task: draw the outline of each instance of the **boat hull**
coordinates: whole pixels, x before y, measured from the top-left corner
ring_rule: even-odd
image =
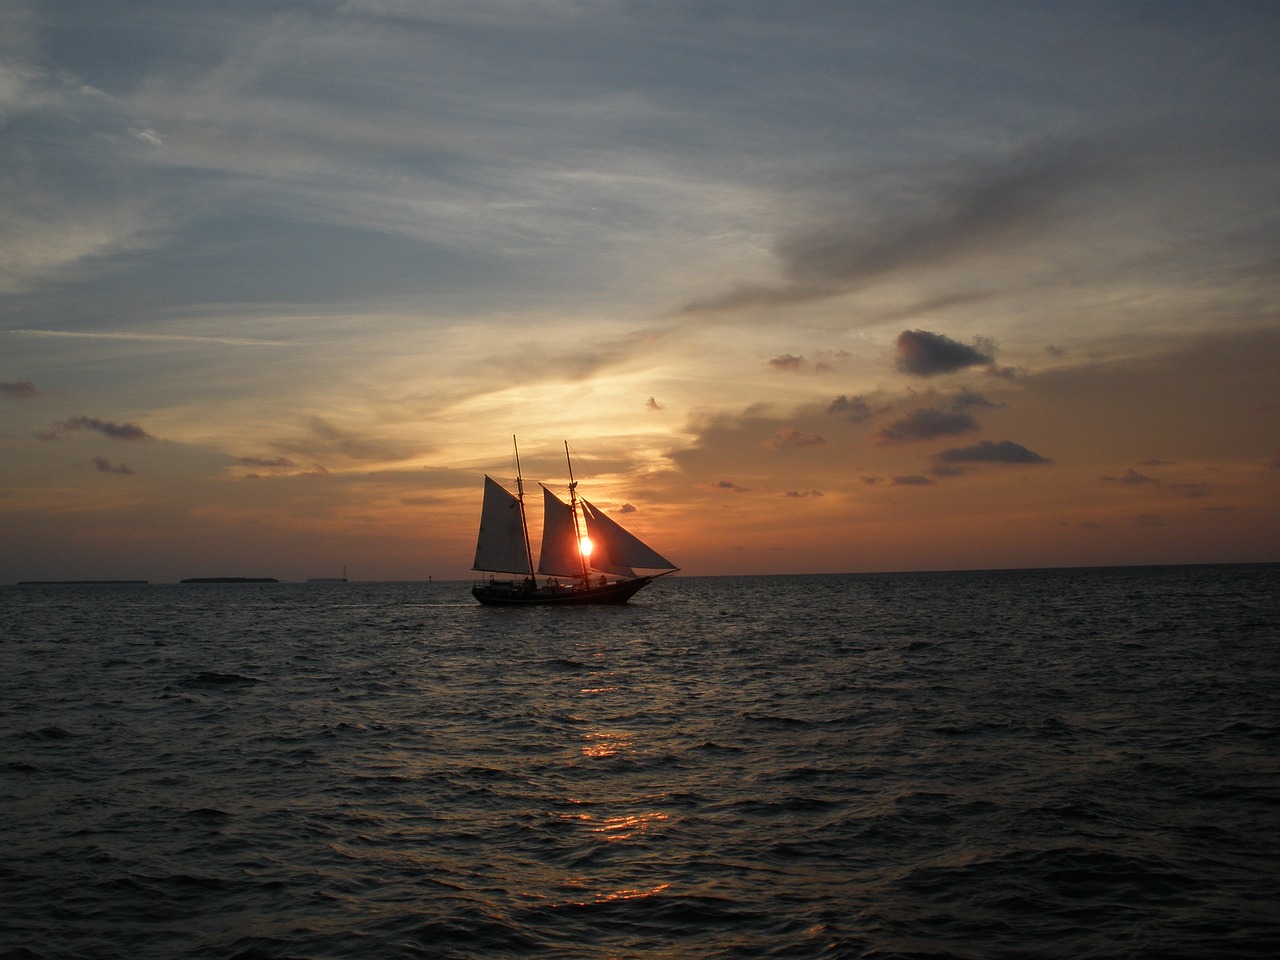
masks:
[[[614,582],[599,586],[564,585],[560,586],[542,586],[532,589],[525,588],[524,584],[512,581],[492,581],[486,584],[477,584],[472,587],[472,594],[480,603],[491,606],[560,606],[583,605],[619,605],[627,603],[636,593],[657,577],[649,576]]]

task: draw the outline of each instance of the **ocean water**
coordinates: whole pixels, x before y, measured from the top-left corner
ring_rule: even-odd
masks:
[[[0,956],[8,958],[232,958],[1277,957],[1280,941],[1280,566],[1219,566],[977,573],[662,579],[623,608],[493,610],[472,602],[465,583],[0,587]]]

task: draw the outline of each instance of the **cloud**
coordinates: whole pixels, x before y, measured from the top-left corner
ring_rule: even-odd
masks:
[[[1126,473],[1118,477],[1110,476],[1102,476],[1098,478],[1104,482],[1129,485],[1152,484],[1159,484],[1159,480],[1136,471],[1130,468]]]
[[[890,483],[895,486],[915,486],[932,485],[934,481],[924,476],[918,475],[908,475],[904,476],[894,476]]]
[[[995,408],[996,404],[988,400],[982,395],[962,387],[948,405],[950,410],[956,412],[972,408]]]
[[[742,487],[731,481],[725,480],[718,481],[717,488],[719,489],[731,491],[737,493],[747,493],[749,488]]]
[[[81,415],[69,419],[57,426],[39,434],[41,439],[58,439],[62,434],[83,430],[93,430],[113,439],[128,441],[155,439],[138,425],[129,423],[117,423]]]
[[[1053,462],[1015,442],[1007,440],[995,442],[984,440],[970,446],[945,450],[938,454],[937,458],[940,463],[947,464],[976,463],[1037,464],[1047,464]]]
[[[240,457],[237,462],[242,465],[255,467],[277,469],[287,469],[297,466],[296,462],[286,457],[271,458],[251,457]]]
[[[69,331],[49,329],[18,329],[10,332],[25,337],[77,339],[150,343],[170,343],[196,345],[261,346],[285,346],[287,341],[244,337],[156,333],[94,331]]]
[[[99,472],[114,474],[129,475],[133,475],[134,472],[126,464],[112,465],[107,459],[100,457],[95,457],[92,462]]]
[[[908,330],[901,333],[896,340],[897,356],[896,366],[899,370],[906,373],[925,377],[953,372],[973,366],[993,363],[993,357],[974,346],[964,345],[944,335],[922,330]]]
[[[40,392],[34,383],[30,381],[20,381],[18,382],[0,382],[0,396],[10,399],[28,399],[40,396]]]
[[[866,400],[860,396],[849,397],[843,394],[831,401],[827,409],[827,413],[843,415],[855,423],[864,422],[872,416],[872,411]]]
[[[632,503],[627,502],[615,511],[612,511],[621,514],[629,514],[637,512],[637,509]]]
[[[918,214],[875,225],[852,219],[799,233],[780,242],[778,249],[790,278],[807,283],[861,284],[896,271],[950,263],[962,257],[1004,247],[1032,234],[1042,233],[1055,224],[1054,214],[1067,195],[1118,171],[1120,164],[1103,160],[1097,145],[1082,142],[1037,145],[1001,161],[971,170],[966,179],[936,185]]]
[[[767,364],[777,370],[792,371],[798,371],[804,368],[807,362],[802,356],[795,356],[786,354],[770,359]]]
[[[822,491],[817,490],[803,491],[794,490],[786,492],[785,496],[789,498],[805,498],[824,497]]]
[[[795,448],[807,448],[818,447],[827,445],[828,441],[817,433],[802,431],[795,427],[785,427],[777,430],[774,436],[761,444],[764,448],[777,450]]]
[[[833,214],[827,211],[850,206],[847,197],[854,194],[846,177],[833,177],[818,223],[800,227],[781,237],[774,246],[785,280],[774,286],[744,283],[725,294],[688,305],[686,312],[788,304],[836,297],[902,271],[936,270],[969,258],[1009,250],[1052,235],[1075,211],[1071,203],[1084,192],[1131,175],[1132,156],[1140,147],[1099,140],[1084,140],[1037,143],[1004,157],[973,165],[960,177],[950,174],[903,177],[912,186],[892,188],[877,210],[853,209]]]
[[[271,445],[285,455],[295,455],[316,461],[339,458],[357,461],[403,460],[412,454],[412,448],[403,443],[366,435],[358,431],[338,426],[317,415],[312,415],[302,418],[304,431],[301,435],[277,438]]]
[[[931,407],[914,409],[900,419],[880,430],[877,435],[882,443],[887,444],[918,441],[956,435],[978,429],[978,422],[970,414],[950,412]]]
[[[664,409],[664,408],[661,404],[657,402],[654,396],[649,396],[645,407],[650,410],[656,411]]]

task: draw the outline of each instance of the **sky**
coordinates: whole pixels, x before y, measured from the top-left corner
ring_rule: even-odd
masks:
[[[692,575],[968,569],[1280,560],[1280,8],[1272,2],[813,0],[327,0],[0,0],[0,580],[232,577],[470,578],[484,473],[510,484],[516,435],[524,477],[564,489],[566,440],[581,492]]]

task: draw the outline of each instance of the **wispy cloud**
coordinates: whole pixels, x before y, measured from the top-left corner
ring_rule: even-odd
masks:
[[[125,464],[121,463],[117,465],[112,463],[106,459],[101,457],[95,457],[92,462],[95,467],[99,472],[111,474],[128,475],[133,475],[134,471]]]
[[[804,431],[794,427],[784,427],[776,431],[774,436],[765,441],[761,445],[769,449],[777,450],[819,447],[827,445],[828,441],[819,434],[809,431]]]
[[[1131,468],[1122,475],[1118,476],[1104,476],[1099,478],[1104,482],[1128,485],[1159,484],[1159,480],[1148,475],[1139,472]]]
[[[31,399],[39,396],[40,392],[33,381],[19,381],[17,382],[0,382],[0,395],[8,399]]]
[[[45,329],[18,329],[9,332],[16,335],[35,337],[66,338],[97,340],[200,344],[212,344],[234,346],[285,346],[287,341],[243,337],[135,332],[84,331],[49,330]]]
[[[112,439],[126,441],[137,441],[155,439],[140,426],[132,423],[118,423],[84,415],[71,418],[39,435],[43,439],[56,439],[65,434],[85,430],[97,432]]]
[[[855,423],[863,422],[871,418],[873,414],[871,407],[864,397],[840,395],[830,402],[827,409],[828,413],[845,417]]]
[[[881,443],[900,443],[927,440],[947,436],[952,436],[979,429],[979,423],[968,413],[946,411],[931,407],[914,409],[898,420],[881,429],[877,435]]]

